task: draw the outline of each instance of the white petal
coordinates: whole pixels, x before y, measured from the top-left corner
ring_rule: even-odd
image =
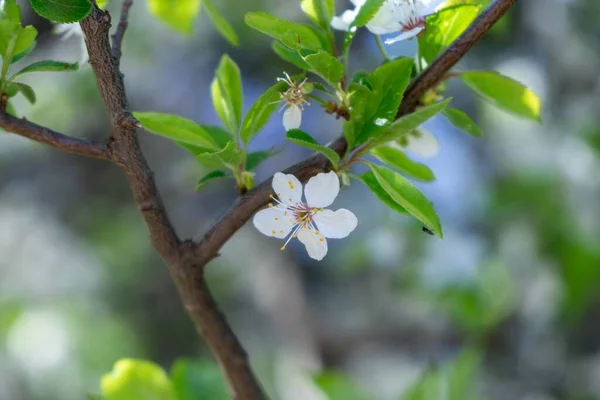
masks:
[[[391,44],[399,41],[411,39],[412,38],[419,34],[424,28],[422,27],[417,27],[407,31],[406,31],[401,34],[400,35],[390,39],[385,40],[385,44]]]
[[[257,212],[253,219],[253,223],[258,230],[265,235],[278,238],[285,238],[290,232],[293,226],[293,224],[289,217],[285,215],[283,210],[273,207],[271,207]]]
[[[335,172],[332,171],[328,173],[320,173],[310,179],[306,185],[304,191],[307,204],[311,207],[321,208],[326,207],[333,203],[333,202],[339,193],[340,187],[339,179]]]
[[[291,205],[301,202],[302,198],[302,185],[298,179],[293,175],[289,174],[285,174],[278,172],[273,176],[272,186],[276,196],[278,197],[281,202]]]
[[[402,26],[398,23],[397,16],[398,13],[394,10],[398,7],[388,1],[386,1],[366,25],[367,29],[373,33],[378,35],[391,33],[399,31]]]
[[[424,17],[434,13],[441,8],[441,6],[447,1],[445,0],[423,0],[417,4],[418,8],[418,13],[419,15]]]
[[[291,105],[285,110],[283,117],[283,124],[286,130],[294,129],[298,129],[301,123],[302,111],[299,106],[295,105]]]
[[[329,209],[317,212],[313,217],[320,234],[327,238],[333,238],[338,239],[346,237],[356,228],[358,222],[356,216],[350,211],[346,209],[340,209],[336,211],[328,210]]]
[[[417,136],[410,135],[407,137],[408,141],[407,145],[404,147],[407,151],[425,158],[431,157],[435,155],[439,152],[439,144],[436,138],[430,131],[423,128],[419,128],[417,132]]]
[[[335,29],[344,31],[348,31],[351,25],[354,21],[358,12],[359,8],[354,9],[356,10],[347,10],[343,12],[341,16],[337,17],[336,15],[331,22],[331,26]]]
[[[307,228],[303,228],[298,232],[297,236],[301,243],[303,243],[305,246],[309,256],[316,260],[322,260],[326,254],[328,250],[327,242],[325,238],[318,234],[313,230]]]

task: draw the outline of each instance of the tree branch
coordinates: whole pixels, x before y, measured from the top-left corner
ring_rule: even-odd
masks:
[[[122,6],[120,20],[116,32],[112,36],[112,53],[119,63],[122,55],[122,43],[126,30],[128,26],[128,21],[129,11],[133,3],[133,0],[124,0]]]
[[[46,144],[69,153],[105,160],[112,160],[107,146],[103,143],[85,140],[86,139],[75,138],[59,133],[26,120],[14,117],[4,111],[0,110],[0,127],[7,131],[30,139],[40,143]]]
[[[398,111],[396,118],[406,115],[414,111],[424,93],[435,86],[443,77],[468,51],[510,8],[518,0],[495,0],[483,13],[479,15],[465,32],[425,70],[410,84],[404,94],[403,99]],[[268,179],[238,199],[230,208],[225,215],[214,224],[197,244],[195,251],[199,261],[203,266],[218,255],[218,251],[229,239],[239,229],[249,220],[256,211],[270,203],[271,181]],[[287,174],[294,174],[302,183],[319,172],[325,172],[331,168],[329,161],[323,155],[317,155],[283,171]],[[347,151],[347,142],[343,136],[336,139],[330,146],[342,157]]]

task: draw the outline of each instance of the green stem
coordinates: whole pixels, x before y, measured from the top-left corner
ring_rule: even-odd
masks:
[[[386,61],[390,61],[390,59],[388,55],[383,42],[380,36],[378,35],[374,35],[379,50],[385,62]]]

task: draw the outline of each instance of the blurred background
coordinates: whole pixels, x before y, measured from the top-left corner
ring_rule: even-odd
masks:
[[[438,177],[434,184],[417,184],[434,202],[446,233],[443,240],[424,234],[416,221],[390,210],[357,182],[342,192],[335,206],[351,209],[359,219],[358,229],[344,241],[330,241],[330,254],[321,262],[312,261],[297,241],[281,252],[280,241],[264,237],[248,224],[223,248],[221,256],[207,267],[208,280],[221,306],[246,349],[265,388],[277,400],[325,399],[310,377],[321,372],[322,383],[347,387],[369,399],[399,399],[427,379],[462,379],[478,399],[567,400],[600,399],[600,59],[600,3],[596,0],[524,0],[459,64],[461,69],[495,69],[526,84],[540,96],[544,106],[542,125],[521,120],[484,104],[459,82],[449,82],[455,106],[468,112],[483,128],[484,138],[471,138],[440,117],[426,124],[442,145],[438,156],[425,160]],[[10,134],[0,136],[0,400],[79,400],[98,390],[100,378],[122,357],[149,358],[167,369],[180,357],[211,359],[182,307],[167,270],[149,243],[147,231],[120,170],[107,163],[69,155]],[[209,85],[221,54],[228,53],[241,67],[246,108],[285,71],[299,72],[270,51],[271,40],[246,26],[242,19],[246,11],[267,11],[282,18],[306,22],[296,1],[224,0],[216,3],[242,39],[239,49],[226,44],[203,14],[196,20],[192,37],[180,36],[150,15],[144,1],[136,1],[131,11],[122,64],[132,111],[174,112],[203,124],[219,124],[210,99]],[[233,181],[219,181],[195,193],[195,183],[203,172],[190,155],[165,139],[141,131],[141,142],[175,226],[182,237],[200,236],[238,196]],[[102,139],[108,135],[107,117],[88,64],[75,73],[30,75],[23,79],[38,92],[38,104],[15,103],[18,113],[33,121],[74,136]],[[255,150],[284,145],[286,150],[257,169],[257,182],[310,155],[306,149],[286,144],[280,116],[276,114],[252,144]],[[40,33],[33,59],[80,60],[81,50],[78,37],[61,41],[48,22],[36,16],[23,1],[24,24],[33,24]],[[342,125],[314,103],[304,114],[303,129],[325,144],[339,135]],[[356,38],[351,54],[352,70],[371,70],[381,62],[373,37],[364,30]],[[415,40],[389,46],[391,55],[415,55]],[[108,8],[116,20],[121,1],[112,1]],[[348,5],[338,0],[340,11]]]

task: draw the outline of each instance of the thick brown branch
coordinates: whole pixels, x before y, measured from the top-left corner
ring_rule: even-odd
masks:
[[[116,32],[112,36],[112,51],[113,55],[119,63],[122,55],[122,43],[128,24],[129,11],[133,3],[133,0],[124,0],[122,6],[120,20]]]
[[[420,99],[425,92],[435,86],[442,78],[493,25],[500,17],[506,13],[517,0],[496,0],[474,21],[470,27],[413,82],[407,89],[397,114],[397,118],[414,111]],[[224,216],[216,222],[198,243],[195,251],[201,264],[204,265],[217,255],[219,250],[237,230],[241,228],[252,216],[255,212],[269,203],[271,191],[271,183],[269,179],[238,199]],[[289,168],[284,172],[296,175],[301,182],[332,167],[325,157],[318,155],[304,161]],[[339,155],[344,155],[347,149],[347,144],[344,138],[340,137],[334,141],[331,146]]]
[[[25,137],[40,143],[46,144],[69,153],[105,160],[111,160],[109,150],[105,144],[72,137],[59,133],[26,120],[14,117],[4,111],[0,111],[0,128],[12,133]]]

